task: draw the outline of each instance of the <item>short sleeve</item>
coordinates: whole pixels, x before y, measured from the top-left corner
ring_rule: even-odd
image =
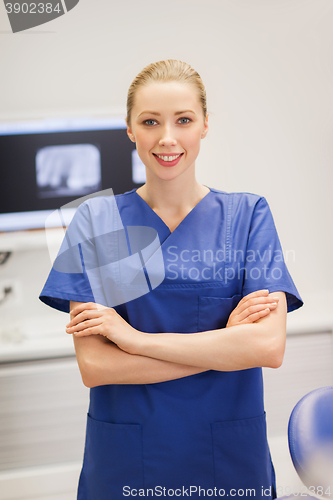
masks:
[[[87,302],[95,302],[94,296],[86,270],[86,266],[87,262],[83,260],[82,249],[82,244],[84,243],[86,255],[88,246],[93,244],[91,223],[87,206],[84,202],[78,208],[72,220],[67,229],[60,249],[39,298],[43,302],[49,306],[64,312],[69,312],[70,308],[70,301]],[[95,253],[91,251],[92,257]]]
[[[271,292],[278,291],[282,291],[286,293],[288,313],[302,306],[303,302],[293,281],[287,268],[280,242],[271,211],[265,198],[261,197],[257,202],[254,208],[250,228],[245,259],[245,267],[243,287],[243,295],[262,289],[267,289]]]

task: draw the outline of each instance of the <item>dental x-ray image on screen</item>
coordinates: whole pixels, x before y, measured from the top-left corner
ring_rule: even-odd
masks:
[[[134,143],[128,138],[126,123],[124,117],[64,117],[23,121],[16,121],[0,123],[0,167],[1,171],[0,194],[0,232],[7,231],[44,228],[46,218],[55,210],[80,197],[111,188],[114,194],[123,193],[137,188],[145,182],[145,168],[137,153]]]
[[[73,144],[69,145],[48,146],[40,149],[36,155],[36,180],[39,198],[44,198],[70,196],[81,196],[101,190],[101,157],[99,149],[94,144]]]

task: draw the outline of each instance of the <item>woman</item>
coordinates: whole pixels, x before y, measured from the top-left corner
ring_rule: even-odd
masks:
[[[195,161],[208,128],[205,88],[199,75],[188,64],[169,59],[149,65],[135,78],[129,90],[127,105],[127,132],[146,168],[146,183],[138,189],[113,197],[100,197],[88,200],[80,206],[68,230],[68,236],[78,243],[81,269],[63,273],[53,268],[40,297],[45,303],[72,314],[66,331],[73,335],[78,363],[84,384],[91,388],[84,461],[79,484],[78,498],[82,500],[117,500],[127,496],[177,496],[181,498],[211,496],[275,498],[275,478],[267,441],[261,367],[280,367],[283,358],[286,332],[286,313],[301,306],[302,302],[283,260],[282,251],[268,204],[263,197],[246,193],[227,193],[199,184],[195,177]],[[128,259],[140,255],[145,264],[130,282],[131,265],[109,262],[116,233],[118,257],[124,255],[118,248],[129,248]],[[152,229],[162,246],[150,245],[148,255],[129,236],[132,227]],[[159,267],[158,251],[164,263],[164,279],[156,286]],[[145,293],[143,281],[149,288]]]

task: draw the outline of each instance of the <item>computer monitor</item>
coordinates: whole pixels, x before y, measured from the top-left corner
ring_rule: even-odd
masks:
[[[127,136],[125,119],[116,117],[104,118],[62,118],[28,121],[0,123],[0,231],[10,231],[43,228],[47,217],[55,210],[76,199],[111,187],[115,195],[137,188],[145,182],[145,168],[137,154],[134,143]],[[67,224],[74,214],[69,212]]]

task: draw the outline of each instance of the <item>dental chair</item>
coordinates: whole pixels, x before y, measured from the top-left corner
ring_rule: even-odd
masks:
[[[287,496],[279,497],[279,500],[292,499],[310,499],[327,498],[333,500],[333,387],[329,386],[320,388],[312,391],[306,395],[297,403],[292,412],[289,420],[288,431],[289,448],[293,464],[300,478],[309,491],[300,491]]]

